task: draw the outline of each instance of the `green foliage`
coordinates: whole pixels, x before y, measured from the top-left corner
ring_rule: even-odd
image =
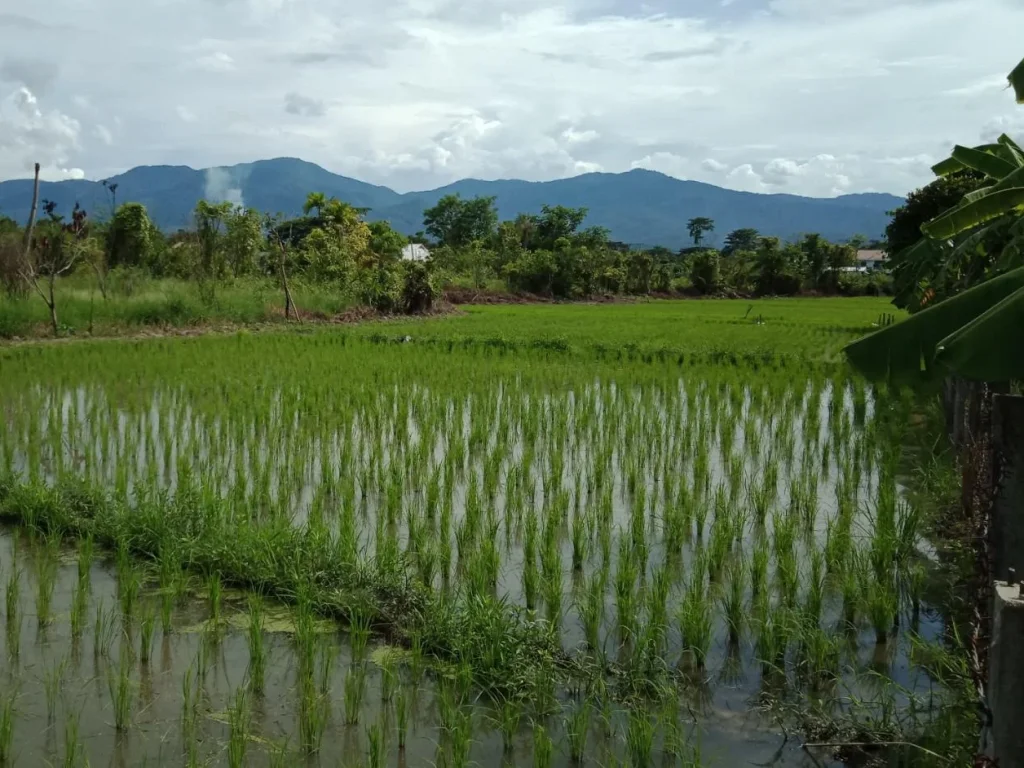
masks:
[[[707,249],[695,253],[690,260],[690,279],[695,289],[704,294],[712,293],[719,287],[720,271],[720,263],[718,251]]]
[[[361,271],[357,282],[360,300],[365,304],[380,312],[388,314],[400,312],[403,304],[403,294],[405,286],[403,271],[401,263],[391,260],[380,260],[376,265]]]
[[[402,249],[407,245],[408,241],[403,235],[393,229],[387,221],[375,221],[368,224],[370,232],[370,249],[377,257],[392,258],[398,258],[401,254]]]
[[[696,217],[690,219],[687,224],[687,228],[695,247],[700,247],[703,241],[705,233],[714,232],[714,221],[707,217]]]
[[[479,197],[469,200],[463,200],[459,194],[443,196],[435,206],[424,211],[424,225],[426,232],[434,238],[440,245],[455,248],[465,247],[474,241],[486,239],[494,233],[498,220],[494,197]]]
[[[421,313],[429,311],[438,295],[438,291],[433,277],[432,266],[429,262],[408,261],[403,263],[402,310],[407,313]]]
[[[726,235],[722,251],[723,255],[732,255],[741,251],[755,251],[760,238],[760,234],[756,229],[750,228],[742,228],[733,231]]]
[[[343,240],[336,231],[322,228],[315,228],[304,239],[294,258],[294,270],[317,282],[347,284],[352,278],[356,270],[355,258],[345,249]]]
[[[224,246],[227,267],[233,275],[238,276],[255,273],[267,246],[264,235],[261,215],[256,210],[236,207],[227,214],[225,224]]]
[[[999,315],[1005,310],[1011,321],[1019,319],[1019,296],[1024,289],[1024,268],[1019,268],[926,309],[901,322],[883,329],[849,345],[845,351],[851,362],[867,376],[880,379],[889,378],[899,381],[913,381],[926,372],[935,372],[936,351],[952,345],[951,362],[963,364],[979,363],[979,373],[989,375],[994,373],[1020,371],[1022,356],[993,354],[993,348],[1008,342],[1007,332],[998,328]],[[973,353],[963,347],[965,340],[980,345]],[[997,332],[993,333],[993,316],[996,320]],[[981,336],[979,329],[988,334],[987,339]],[[993,380],[1005,380],[1002,375]],[[968,364],[965,375],[971,370]]]
[[[139,203],[125,203],[118,208],[106,229],[106,260],[109,268],[124,266],[129,267],[152,266],[157,250],[157,245],[160,235],[150,220],[145,207]]]

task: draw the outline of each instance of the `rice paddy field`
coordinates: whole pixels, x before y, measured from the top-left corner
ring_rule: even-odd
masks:
[[[0,349],[0,584],[4,597],[0,658],[0,765],[123,765],[564,766],[820,766],[837,764],[834,743],[836,719],[884,738],[925,728],[953,740],[944,688],[931,672],[944,621],[928,597],[934,555],[924,537],[927,510],[911,504],[901,482],[902,436],[915,402],[909,395],[871,387],[837,361],[841,344],[867,331],[888,307],[883,301],[812,300],[803,302],[658,302],[641,305],[481,308],[455,318],[353,329],[27,345]],[[923,765],[921,749],[894,749],[889,764]],[[927,752],[944,757],[956,746],[931,740]]]

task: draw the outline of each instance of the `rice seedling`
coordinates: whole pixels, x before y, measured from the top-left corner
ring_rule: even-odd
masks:
[[[57,573],[57,567],[56,554],[48,547],[39,565],[37,576],[37,586],[36,613],[39,627],[44,629],[52,620],[51,608]]]
[[[635,768],[649,768],[653,763],[654,743],[657,725],[654,719],[645,712],[637,709],[631,709],[628,716],[625,739],[631,765]]]
[[[5,632],[7,655],[13,661],[17,660],[20,654],[20,642],[22,622],[22,616],[19,610],[20,598],[20,570],[15,566],[8,578],[5,591],[5,611],[6,617]]]
[[[15,686],[9,686],[7,691],[0,700],[0,766],[6,766],[13,763],[14,753],[14,728],[17,711],[16,704],[17,690]]]
[[[344,681],[344,697],[345,721],[348,726],[358,724],[361,707],[365,692],[365,672],[362,667],[353,664],[346,673]]]
[[[360,659],[364,658],[371,631],[371,617],[368,611],[361,606],[356,606],[350,612],[350,642],[354,659]]]
[[[248,674],[249,684],[254,695],[260,696],[263,692],[265,684],[266,656],[264,629],[264,605],[262,597],[257,594],[251,594],[248,599],[248,621],[247,635],[249,654]]]
[[[102,596],[95,606],[93,626],[93,650],[95,656],[109,657],[110,648],[117,630],[116,621],[116,608],[112,606],[109,611],[105,610]]]
[[[94,541],[92,533],[90,532],[79,540],[78,548],[77,571],[78,576],[77,581],[77,586],[81,589],[88,593],[91,587],[91,572],[94,555]]]
[[[502,737],[503,750],[507,755],[514,750],[514,739],[518,731],[522,717],[522,704],[518,699],[511,697],[506,697],[499,702],[497,712],[496,723]]]
[[[703,668],[712,640],[712,628],[710,608],[707,595],[703,587],[691,585],[681,603],[677,618],[680,628],[684,648],[698,668]]]
[[[183,740],[187,745],[196,743],[195,733],[198,721],[201,692],[200,686],[202,677],[192,664],[185,671],[182,680],[181,688],[182,692],[182,705],[181,728]]]
[[[733,644],[739,643],[746,621],[744,599],[745,587],[742,569],[737,568],[732,571],[728,591],[723,594],[721,598],[722,607],[729,633],[729,641]]]
[[[320,751],[329,719],[330,702],[328,697],[320,695],[310,680],[300,680],[299,685],[298,718],[299,742],[302,749],[306,754],[314,754]],[[350,720],[347,696],[346,697],[346,724],[354,724],[358,719],[358,713],[355,721]]]
[[[533,768],[551,768],[553,761],[553,756],[554,748],[553,743],[542,724],[536,723],[533,729]]]
[[[405,750],[410,706],[410,698],[407,690],[401,686],[395,699],[395,705],[396,725],[398,749],[401,753]]]
[[[140,643],[139,660],[144,665],[148,665],[151,657],[152,647],[156,624],[156,616],[152,607],[148,606],[143,610],[140,631]]]
[[[68,665],[68,659],[64,658],[52,666],[44,670],[44,679],[43,679],[48,721],[52,722],[55,715],[57,698],[62,689]]]
[[[673,761],[683,757],[686,744],[682,726],[678,696],[673,691],[672,695],[667,696],[663,703],[660,716],[663,732],[662,750],[665,755]]]
[[[232,703],[228,711],[229,738],[227,748],[228,765],[232,768],[239,768],[245,765],[251,724],[251,713],[249,705],[248,691],[243,687],[236,690]]]
[[[130,676],[130,666],[129,657],[123,653],[116,668],[108,670],[107,677],[108,686],[116,730],[120,733],[126,731],[130,726],[132,704],[131,697],[133,687]]]
[[[575,764],[582,763],[590,729],[591,707],[589,700],[584,700],[577,705],[565,721],[565,732],[569,748],[570,760]]]
[[[76,711],[68,714],[64,727],[64,751],[63,764],[64,768],[78,768],[89,765],[87,753],[80,737],[80,717]],[[0,765],[4,764],[4,760],[0,759]]]
[[[87,588],[80,579],[76,584],[72,598],[70,614],[70,627],[73,640],[77,642],[81,637],[84,630],[87,618],[88,598]]]
[[[466,768],[469,764],[470,751],[473,742],[472,735],[473,724],[471,711],[458,707],[455,711],[455,716],[448,730],[447,736],[449,748],[450,764],[451,768]]]
[[[384,768],[387,761],[387,752],[385,735],[386,731],[385,727],[379,722],[370,726],[367,730],[368,752],[368,768]]]
[[[214,636],[218,636],[222,620],[222,591],[221,576],[219,572],[215,571],[210,573],[207,579],[207,595],[209,615],[207,625],[208,631]]]

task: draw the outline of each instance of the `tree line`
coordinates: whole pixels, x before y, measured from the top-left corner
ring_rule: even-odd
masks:
[[[580,298],[600,293],[629,294],[688,292],[703,294],[793,295],[808,291],[849,295],[888,292],[890,283],[885,275],[864,275],[846,270],[855,265],[857,248],[868,245],[866,238],[856,237],[845,243],[832,243],[812,232],[789,244],[746,227],[728,233],[720,250],[702,246],[706,235],[714,230],[714,220],[697,216],[686,223],[694,245],[676,252],[663,247],[635,248],[611,240],[607,229],[583,226],[588,210],[561,206],[543,206],[539,214],[521,214],[511,221],[499,221],[494,196],[466,199],[450,194],[424,213],[424,230],[417,238],[434,246],[433,259],[438,266],[472,281],[474,287],[483,288],[493,280],[505,284],[508,289],[563,298]]]
[[[289,281],[303,281],[335,288],[386,314],[429,310],[442,287],[491,288],[569,299],[596,295],[689,292],[704,294],[794,294],[809,290],[841,294],[884,291],[884,281],[841,272],[854,261],[856,244],[834,244],[812,233],[791,244],[746,228],[729,233],[721,250],[703,247],[704,236],[715,228],[712,220],[698,216],[686,224],[695,245],[677,252],[660,247],[636,248],[612,241],[606,228],[584,226],[587,209],[545,205],[538,214],[521,214],[513,220],[500,221],[494,197],[445,196],[423,214],[424,231],[408,239],[384,221],[366,221],[368,211],[315,191],[307,196],[301,216],[285,218],[226,202],[198,201],[190,229],[165,235],[152,221],[144,205],[137,202],[116,203],[116,184],[109,184],[110,215],[98,221],[77,205],[72,211],[58,211],[52,202],[34,200],[27,227],[0,215],[0,281],[9,296],[36,294],[46,303],[55,333],[59,324],[56,284],[59,277],[79,272],[90,273],[103,300],[109,298],[109,285],[138,277],[175,278],[193,282],[205,301],[216,302],[219,286],[233,279],[256,276],[279,284],[287,316],[296,313]],[[402,260],[402,249],[412,241],[430,246],[431,258],[424,262]]]

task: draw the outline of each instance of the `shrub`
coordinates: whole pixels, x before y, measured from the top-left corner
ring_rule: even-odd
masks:
[[[429,262],[411,262],[403,262],[403,279],[402,298],[403,310],[407,313],[419,313],[429,311],[432,307],[437,294],[437,290],[433,276],[432,267]]]
[[[700,293],[707,294],[714,292],[719,285],[720,278],[719,269],[719,254],[716,250],[706,249],[696,253],[691,257],[690,266],[690,279],[693,285]]]
[[[402,305],[404,286],[403,273],[400,262],[389,260],[382,260],[377,264],[360,272],[358,279],[358,294],[363,303],[382,313],[396,313]]]

